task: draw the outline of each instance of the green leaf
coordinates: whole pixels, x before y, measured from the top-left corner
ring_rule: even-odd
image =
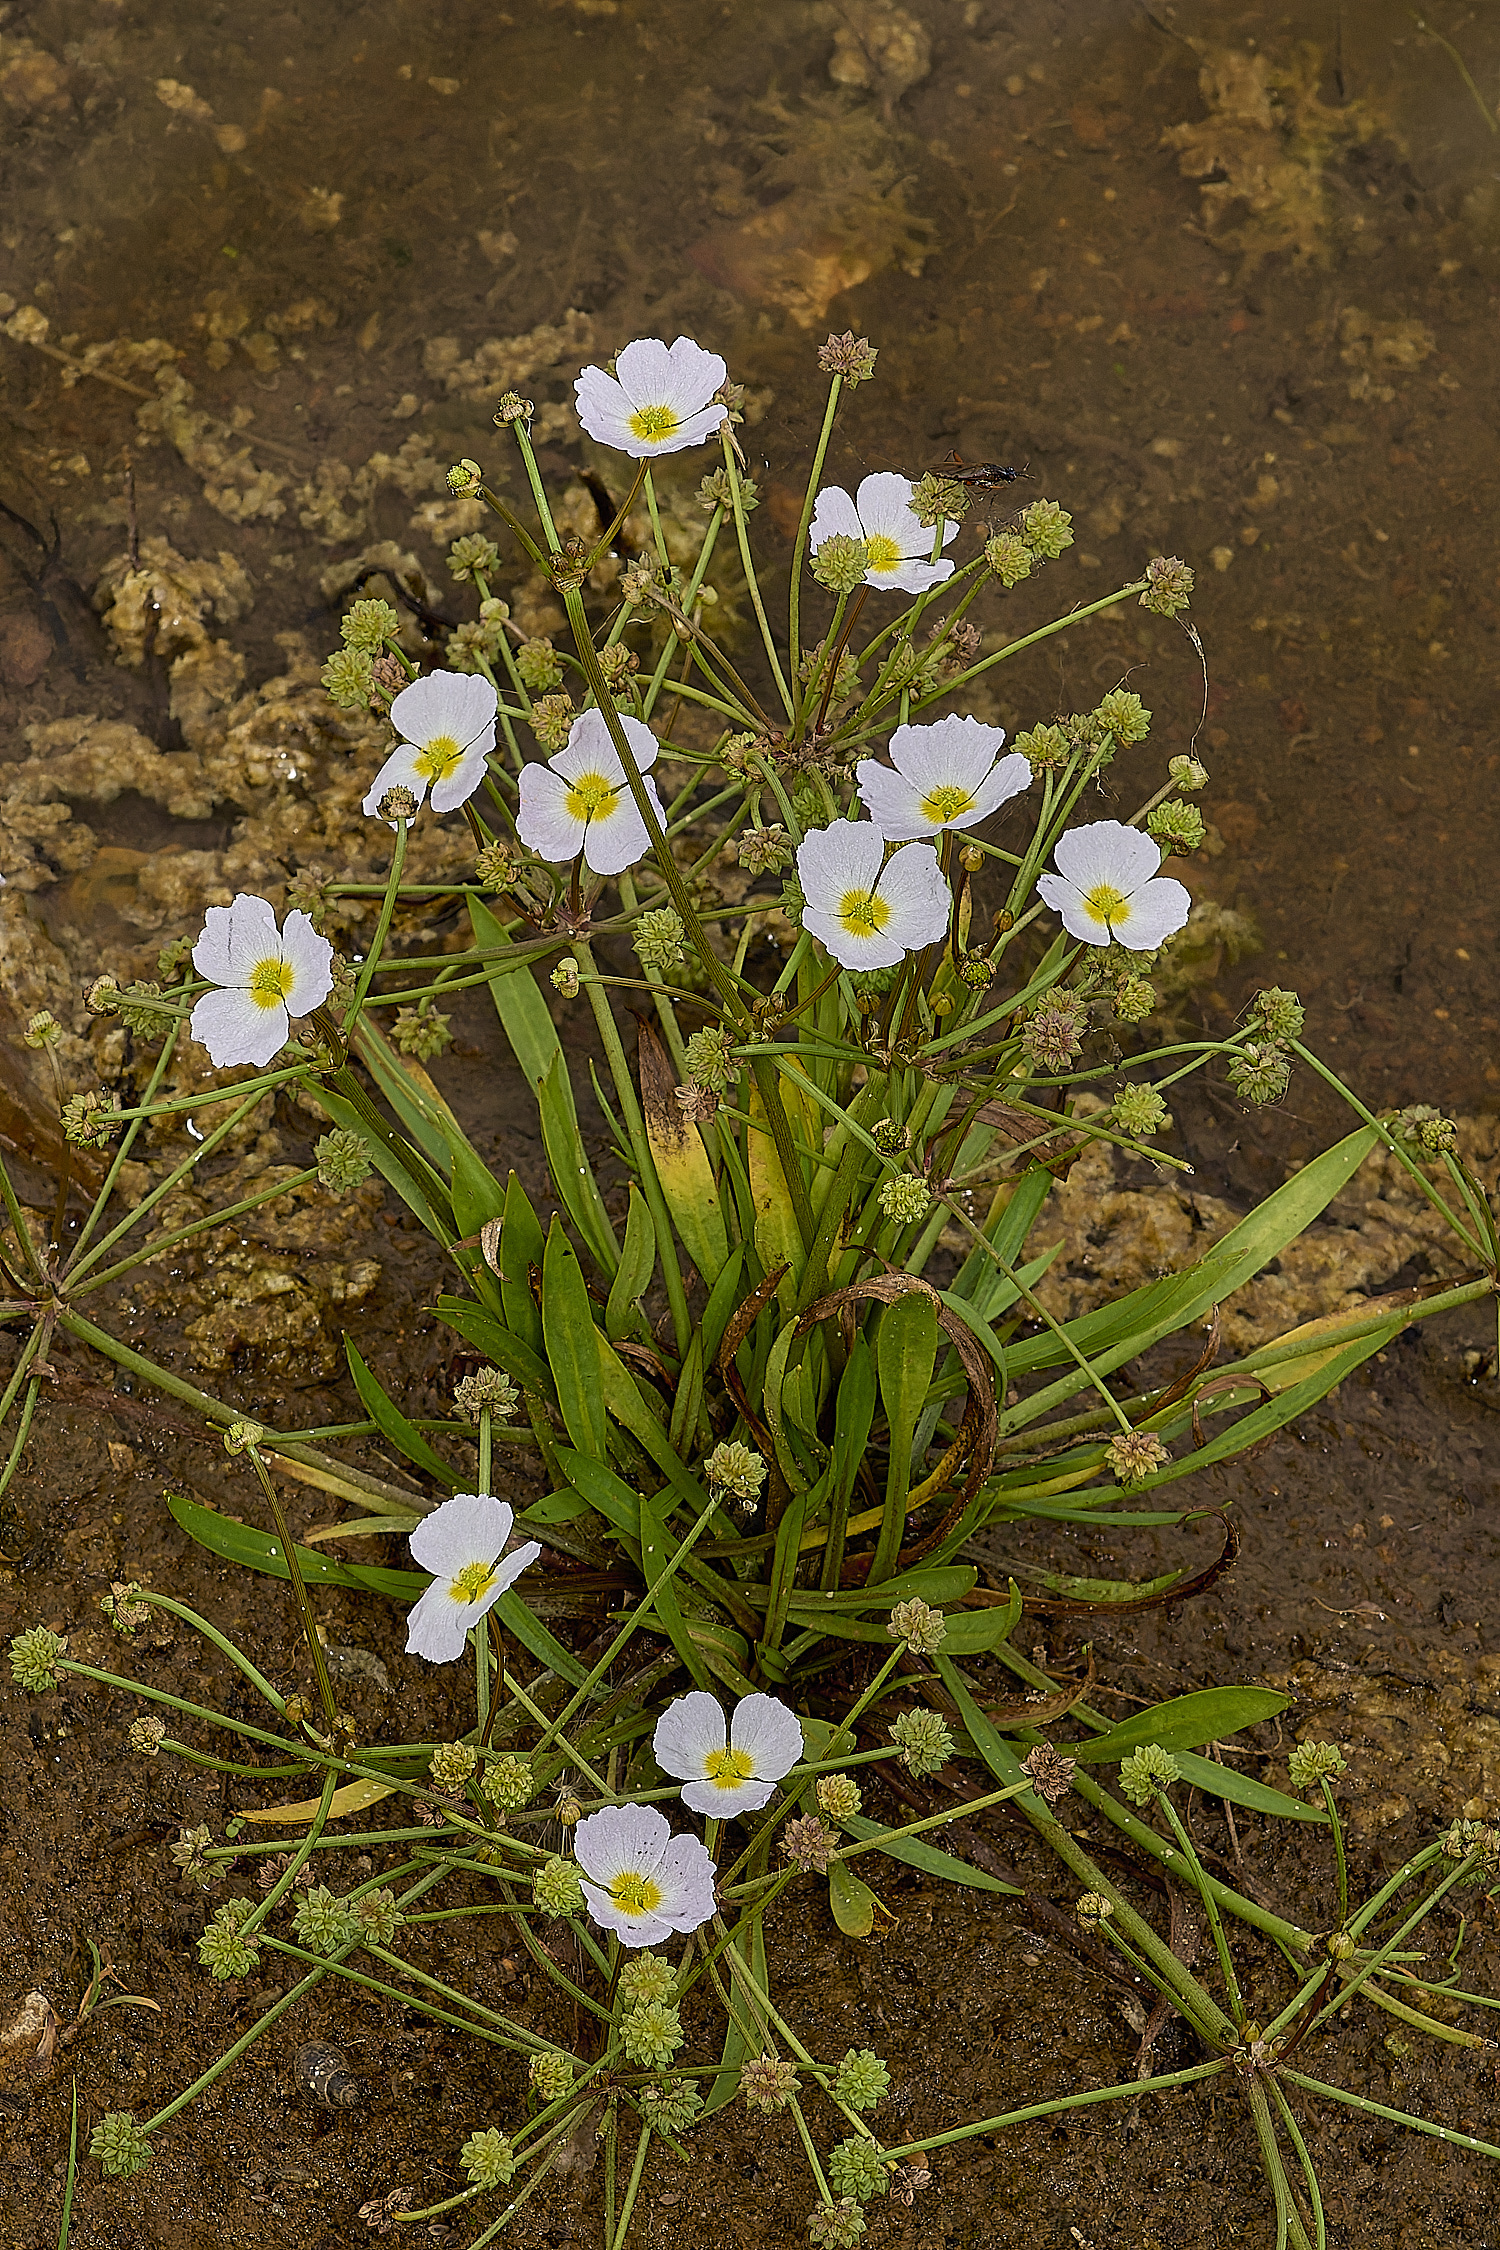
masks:
[[[991,1651],[1006,1639],[1014,1624],[1006,1607],[951,1612],[946,1618],[947,1632],[942,1648],[950,1654],[971,1655]],[[890,1643],[885,1623],[844,1613],[813,1612],[794,1601],[789,1612],[790,1622],[800,1629],[812,1629],[839,1639]]]
[[[1033,1223],[1055,1183],[1053,1175],[1042,1165],[1031,1164],[1015,1183],[1006,1201],[983,1231],[1001,1258],[1014,1267]],[[1003,1299],[1001,1293],[1013,1287],[1007,1277],[979,1245],[975,1243],[955,1277],[949,1294],[969,1302],[981,1320],[990,1319]]]
[[[467,1472],[456,1470],[441,1458],[418,1430],[396,1407],[364,1361],[347,1333],[344,1340],[347,1359],[360,1398],[367,1412],[393,1444],[406,1458],[451,1491],[464,1489]]]
[[[174,1519],[198,1544],[224,1560],[287,1580],[290,1574],[280,1539],[176,1494],[168,1494],[168,1503]],[[297,1545],[297,1554],[305,1581],[362,1589],[407,1603],[415,1601],[430,1581],[426,1572],[387,1569],[340,1562],[316,1549]]]
[[[705,1368],[714,1364],[729,1320],[744,1291],[741,1284],[745,1255],[743,1246],[736,1246],[731,1252],[727,1263],[713,1287],[700,1324]]]
[[[554,1397],[554,1386],[546,1363],[491,1312],[470,1299],[440,1296],[434,1308],[435,1315],[514,1379],[525,1390],[549,1401]]]
[[[370,1071],[380,1090],[410,1132],[436,1164],[449,1170],[452,1208],[461,1236],[476,1235],[489,1218],[499,1215],[504,1197],[500,1184],[483,1163],[443,1095],[419,1061],[397,1055],[373,1019],[364,1016],[356,1028],[352,1044],[355,1052]]]
[[[840,1860],[833,1860],[828,1869],[830,1906],[835,1922],[843,1934],[852,1938],[867,1938],[874,1929],[877,1914],[887,1911],[876,1894]]]
[[[882,1855],[901,1862],[936,1878],[963,1887],[984,1891],[1020,1895],[1016,1887],[977,1869],[919,1838],[903,1838],[892,1836],[889,1841],[878,1843]],[[887,1834],[879,1824],[860,1814],[844,1819],[842,1825],[859,1841],[875,1839]]]
[[[889,1463],[883,1515],[868,1582],[874,1584],[890,1575],[903,1539],[911,1480],[911,1447],[931,1383],[939,1333],[935,1307],[925,1291],[903,1295],[882,1311],[876,1349],[880,1395],[889,1428]]]
[[[789,1500],[778,1525],[763,1640],[764,1647],[771,1650],[779,1648],[788,1616],[790,1600],[794,1592],[802,1532],[808,1505],[808,1495],[798,1493]]]
[[[656,1244],[653,1222],[645,1198],[632,1182],[630,1186],[625,1241],[618,1270],[611,1285],[605,1317],[605,1333],[613,1342],[643,1332],[644,1324],[639,1302],[649,1288],[656,1264]]]
[[[545,1247],[543,1234],[533,1207],[513,1170],[507,1180],[498,1251],[501,1301],[507,1328],[540,1359],[544,1349],[541,1311],[531,1281],[531,1268],[541,1269]]]
[[[488,981],[491,997],[515,1058],[530,1084],[535,1087],[563,1048],[545,1000],[537,984],[529,960],[507,965],[503,960],[491,969]],[[505,952],[512,944],[494,913],[471,893],[467,903],[476,944],[487,953]]]
[[[359,1110],[339,1094],[311,1077],[303,1081],[303,1090],[322,1108],[332,1123],[354,1134],[365,1144],[374,1165],[422,1224],[446,1249],[459,1235],[446,1183],[416,1149],[407,1144],[399,1151],[371,1126]]]
[[[727,2014],[722,2066],[707,2095],[700,2115],[705,2117],[734,2098],[739,2090],[741,2064],[762,2050],[758,2037],[752,2045],[740,2030],[740,2021],[753,2026],[757,2018],[757,2008],[741,1985],[737,1986],[733,1978],[734,1957],[738,1948],[760,1992],[769,1994],[770,1989],[762,1918],[758,1910],[752,1909],[748,1922],[748,1949],[745,1945],[747,1924],[742,1921],[723,1957],[723,1974],[735,2008]]]
[[[176,1495],[167,1496],[176,1522],[199,1544],[222,1559],[284,1579],[290,1576],[279,1539]],[[296,1550],[304,1581],[371,1591],[410,1606],[430,1584],[430,1574],[340,1563],[316,1549],[298,1545]],[[576,1687],[587,1677],[583,1668],[512,1589],[500,1597],[494,1612],[503,1627],[541,1662]]]
[[[738,1698],[757,1691],[749,1675],[751,1648],[747,1638],[719,1620],[688,1616],[685,1621],[687,1632],[710,1672]]]
[[[607,1454],[607,1422],[599,1381],[598,1333],[576,1253],[554,1215],[545,1247],[543,1266],[542,1319],[547,1361],[555,1382],[560,1412],[571,1441],[580,1451],[602,1462]]]
[[[1013,1745],[1004,1739],[977,1705],[962,1675],[948,1657],[939,1650],[933,1658],[934,1666],[958,1710],[965,1730],[974,1749],[1002,1787],[1027,1780]]]
[[[657,1500],[640,1495],[639,1516],[642,1573],[651,1592],[651,1604],[663,1633],[667,1635],[697,1687],[706,1689],[709,1683],[707,1666],[695,1640],[685,1625],[674,1578],[661,1579],[678,1552],[681,1543],[670,1535]]]
[[[1106,1374],[1163,1336],[1178,1331],[1227,1298],[1309,1225],[1348,1181],[1380,1138],[1373,1128],[1364,1127],[1335,1144],[1264,1201],[1195,1264],[1066,1324],[1065,1333],[1072,1344]],[[1071,1357],[1066,1346],[1049,1331],[1009,1347],[1011,1375],[1057,1364]],[[1039,1400],[1051,1401],[1062,1387],[1056,1384],[1025,1402],[1030,1413],[1040,1411]],[[1065,1380],[1069,1392],[1085,1380],[1080,1371]]]
[[[1246,1686],[1231,1686],[1193,1692],[1132,1716],[1107,1734],[1067,1745],[1068,1754],[1085,1763],[1114,1762],[1153,1742],[1173,1753],[1227,1737],[1246,1727],[1274,1717],[1289,1707],[1293,1699],[1280,1691]]]
[[[619,1249],[596,1181],[586,1158],[571,1086],[560,1051],[537,1086],[540,1124],[549,1170],[559,1197],[588,1249],[611,1282],[619,1264]]]
[[[1325,1807],[1310,1805],[1259,1782],[1216,1760],[1199,1756],[1192,1752],[1179,1750],[1172,1753],[1185,1782],[1207,1794],[1212,1794],[1249,1809],[1278,1818],[1292,1818],[1328,1825],[1329,1817]]]
[[[669,1435],[674,1451],[682,1458],[694,1449],[704,1394],[704,1362],[702,1336],[695,1329],[683,1361],[673,1402]]]

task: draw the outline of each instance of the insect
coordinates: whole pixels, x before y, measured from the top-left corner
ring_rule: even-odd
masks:
[[[952,452],[942,465],[926,473],[960,483],[979,492],[998,490],[1002,485],[1029,478],[1029,462],[1018,468],[991,462],[966,464],[957,452]]]

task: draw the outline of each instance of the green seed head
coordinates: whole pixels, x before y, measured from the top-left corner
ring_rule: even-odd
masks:
[[[1041,559],[1057,559],[1074,541],[1071,515],[1051,500],[1040,499],[1033,502],[1022,512],[1019,528],[1021,538],[1034,555]]]
[[[1315,1789],[1324,1778],[1333,1778],[1346,1770],[1346,1759],[1337,1745],[1322,1742],[1303,1742],[1289,1754],[1288,1768],[1293,1787],[1299,1790]]]
[[[460,2165],[472,2185],[480,2189],[490,2189],[507,2184],[515,2171],[516,2161],[509,2139],[493,2127],[473,2134],[465,2142],[460,2153]]]
[[[144,2130],[137,2125],[132,2112],[110,2112],[105,2114],[93,2130],[89,2147],[89,2155],[98,2160],[107,2176],[128,2178],[144,2169],[151,2157],[151,2144]]]
[[[900,1754],[900,1763],[915,1775],[929,1775],[937,1772],[950,1761],[953,1751],[953,1737],[946,1722],[939,1713],[925,1708],[920,1708],[901,1713],[888,1730]]]
[[[830,2151],[827,2167],[829,2182],[838,2196],[851,2196],[860,2202],[868,2202],[876,2196],[887,2194],[892,2166],[876,2144],[862,2136],[839,2143]]]
[[[1158,1789],[1167,1790],[1180,1779],[1180,1771],[1172,1755],[1158,1744],[1147,1744],[1121,1761],[1120,1786],[1123,1793],[1135,1804],[1143,1805],[1150,1801]]]
[[[658,2000],[638,2004],[623,2014],[619,2024],[620,2035],[628,2059],[640,2067],[663,2068],[669,2064],[682,2042],[683,2033],[680,2017],[676,2009]]]
[[[889,2091],[890,2075],[886,2063],[870,2050],[851,2050],[845,2054],[836,2071],[833,2084],[835,2095],[849,2107],[861,2111],[872,2110]]]
[[[400,628],[400,619],[395,609],[383,600],[360,599],[354,602],[341,620],[341,632],[344,643],[351,650],[366,652],[370,656],[380,653],[388,642],[397,638]]]
[[[316,1141],[314,1152],[320,1184],[330,1193],[343,1195],[362,1184],[373,1168],[373,1160],[363,1136],[344,1128],[336,1128]]]
[[[66,1640],[44,1627],[35,1627],[13,1638],[10,1651],[12,1674],[18,1685],[32,1693],[46,1692],[57,1684],[57,1660],[66,1654]]]
[[[583,1894],[580,1876],[575,1862],[555,1855],[539,1869],[533,1879],[534,1902],[547,1914],[558,1917],[571,1915],[580,1911],[583,1905]]]

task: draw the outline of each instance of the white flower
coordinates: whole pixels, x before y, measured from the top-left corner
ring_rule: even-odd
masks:
[[[433,809],[441,814],[458,808],[474,793],[484,776],[487,756],[495,749],[497,700],[493,685],[481,675],[440,671],[415,680],[395,697],[389,714],[402,739],[381,768],[362,804],[365,815],[374,815],[387,791],[399,785],[410,789],[420,807],[430,788]]]
[[[931,561],[932,530],[921,525],[911,505],[914,487],[911,481],[891,471],[864,477],[853,500],[844,488],[827,487],[818,495],[808,538],[813,552],[827,539],[837,533],[865,541],[867,552],[866,585],[917,593],[948,578],[955,567],[950,560]],[[959,525],[946,522],[942,533],[944,547],[957,536]]]
[[[448,1499],[426,1516],[410,1535],[409,1546],[415,1561],[435,1575],[408,1615],[407,1652],[439,1664],[462,1656],[468,1632],[542,1551],[538,1542],[529,1542],[505,1556],[502,1552],[514,1526],[512,1507],[492,1496],[460,1494]]]
[[[674,1932],[690,1933],[710,1918],[715,1909],[715,1865],[702,1842],[691,1835],[672,1836],[667,1818],[653,1806],[626,1805],[606,1808],[579,1821],[574,1832],[574,1851],[584,1879],[582,1886],[589,1914],[602,1927],[617,1934],[625,1946],[632,1948],[658,1944]]]
[[[804,1755],[801,1722],[787,1706],[766,1694],[752,1694],[738,1701],[727,1734],[723,1710],[713,1695],[696,1690],[674,1701],[658,1721],[653,1738],[653,1752],[663,1771],[685,1782],[681,1799],[692,1811],[718,1818],[763,1808],[777,1784]]]
[[[618,874],[642,857],[650,844],[646,825],[632,797],[602,712],[589,708],[574,720],[566,747],[545,764],[528,762],[519,775],[518,835],[527,846],[552,863],[570,860],[581,850],[590,869],[601,877]],[[656,759],[659,744],[649,728],[637,719],[620,719],[638,769],[644,774]],[[643,785],[659,820],[666,821],[653,782]]]
[[[836,820],[828,828],[810,832],[797,852],[797,868],[804,899],[803,924],[845,968],[864,970],[893,966],[905,956],[946,936],[952,897],[931,844],[905,843],[886,861],[881,833],[873,823]]]
[[[191,953],[195,969],[222,989],[202,995],[191,1012],[190,1033],[206,1047],[216,1068],[245,1063],[265,1066],[289,1038],[291,1019],[305,1016],[325,1002],[332,988],[332,945],[317,933],[305,912],[292,910],[279,932],[273,907],[258,896],[240,894],[229,907],[208,907],[204,929]]]
[[[943,830],[972,828],[1029,785],[1033,769],[1020,753],[998,757],[1005,731],[970,717],[948,716],[929,723],[896,727],[889,742],[892,768],[868,759],[857,766],[859,796],[885,839],[893,841],[929,837]]]
[[[720,356],[705,351],[687,337],[679,337],[670,348],[658,339],[633,340],[616,357],[614,378],[595,366],[586,367],[575,381],[578,417],[585,431],[602,443],[637,458],[674,452],[706,441],[717,432],[728,410],[713,395],[726,380],[726,364]]]
[[[1188,889],[1178,881],[1160,876],[1161,853],[1152,838],[1118,821],[1108,820],[1072,829],[1060,837],[1053,853],[1058,874],[1043,873],[1036,884],[1042,899],[1060,915],[1067,932],[1086,943],[1104,946],[1114,941],[1135,952],[1152,951],[1186,923],[1192,903]]]

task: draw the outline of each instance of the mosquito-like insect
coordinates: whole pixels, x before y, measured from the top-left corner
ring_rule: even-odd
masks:
[[[952,452],[943,464],[926,473],[962,484],[977,492],[996,491],[1006,484],[1029,479],[1029,461],[1019,468],[992,462],[966,464],[957,452]]]

